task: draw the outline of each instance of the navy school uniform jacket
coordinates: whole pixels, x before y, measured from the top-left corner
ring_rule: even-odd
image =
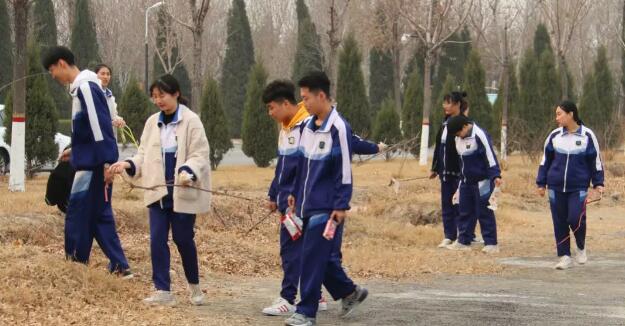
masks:
[[[447,133],[447,120],[446,118],[436,136],[436,142],[433,159],[431,171],[436,172],[444,182],[445,180],[450,177],[456,178],[460,176],[460,158],[457,151],[455,141],[455,136]]]
[[[70,87],[70,93],[73,99],[72,108],[72,130],[71,141],[72,145],[71,164],[75,170],[92,170],[100,167],[107,163],[112,164],[118,160],[118,149],[112,126],[110,113],[105,95],[96,74],[88,70],[83,70],[76,78]]]
[[[304,218],[321,213],[328,213],[334,210],[349,210],[352,193],[352,173],[351,168],[352,146],[352,130],[347,121],[333,108],[330,114],[320,127],[316,127],[315,122],[316,117],[313,117],[303,124],[299,147],[301,155],[298,165],[296,181],[293,188],[296,201],[296,212],[299,216]]]
[[[296,124],[291,130],[281,129],[278,142],[278,159],[273,180],[270,187],[268,195],[270,200],[277,203],[279,212],[285,212],[288,207],[288,195],[294,194],[294,190],[299,162],[302,155],[300,151],[300,137],[304,126],[308,123],[311,118],[309,117]],[[355,154],[366,155],[376,154],[379,150],[378,145],[363,139],[357,135],[352,134],[351,139],[351,145]]]
[[[572,192],[576,191],[587,190],[592,180],[593,186],[603,186],[604,180],[604,173],[598,143],[595,134],[588,128],[582,125],[576,132],[571,133],[565,128],[558,128],[551,132],[547,138],[544,147],[544,154],[538,172],[536,182],[538,186],[543,187],[548,186],[549,188],[559,192]]]
[[[493,147],[491,139],[487,132],[480,128],[477,124],[474,124],[470,133],[466,138],[455,137],[456,149],[460,157],[461,165],[461,174],[462,182],[466,184],[476,184],[482,181],[487,180],[493,181],[494,179],[502,177],[499,166]]]

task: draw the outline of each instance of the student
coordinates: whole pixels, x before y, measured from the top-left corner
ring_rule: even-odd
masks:
[[[449,119],[464,113],[469,105],[465,99],[467,95],[465,92],[454,92],[444,95],[443,107],[445,118],[436,136],[436,143],[433,158],[430,179],[433,179],[438,176],[441,184],[441,195],[442,217],[444,233],[444,238],[438,246],[440,248],[444,248],[454,242],[457,238],[458,230],[457,226],[458,214],[458,205],[454,204],[452,199],[458,188],[461,173],[460,168],[460,159],[456,150],[455,135],[448,132],[447,125]]]
[[[108,270],[129,279],[133,276],[131,272],[117,233],[110,200],[112,192],[112,176],[108,171],[108,165],[118,160],[118,151],[112,128],[110,114],[105,96],[95,73],[88,70],[80,71],[76,65],[73,53],[65,47],[56,46],[49,49],[42,58],[42,63],[54,79],[64,85],[70,84],[70,93],[73,99],[72,112],[72,151],[69,162],[76,171],[69,200],[65,222],[65,252],[68,259],[83,263],[88,263],[94,237],[110,261]]]
[[[178,81],[172,75],[163,75],[149,87],[154,102],[161,112],[154,114],[146,121],[137,154],[129,160],[117,162],[111,167],[111,171],[116,174],[125,173],[134,179],[139,179],[144,186],[161,185],[165,184],[190,185],[205,189],[210,189],[210,176],[209,145],[200,118],[186,106],[186,100],[182,98]],[[153,280],[156,291],[143,301],[150,304],[172,305],[177,302],[171,292],[170,267],[170,253],[168,245],[169,232],[171,228],[173,240],[180,254],[190,293],[190,300],[193,305],[202,305],[205,299],[199,284],[198,258],[194,237],[194,227],[197,214],[210,211],[210,194],[193,188],[167,186],[144,192],[144,204],[149,208],[150,240]]]
[[[347,316],[367,298],[368,291],[364,288],[355,285],[342,268],[340,251],[344,221],[352,195],[351,150],[351,127],[339,114],[330,101],[330,81],[324,72],[312,72],[298,82],[303,100],[312,116],[303,126],[299,146],[302,153],[297,169],[296,181],[289,199],[289,206],[295,206],[296,215],[303,219],[303,238],[301,256],[300,294],[301,300],[297,305],[295,314],[286,320],[286,325],[315,325],[322,283],[335,300],[342,300],[342,316]],[[334,236],[329,240],[323,235],[330,219],[337,223]]]
[[[97,65],[94,70],[98,77],[101,82],[101,86],[106,96],[112,120],[112,125],[116,128],[123,128],[126,124],[123,118],[118,115],[117,104],[111,90],[109,88],[110,83],[112,74],[112,69],[107,65],[102,63]]]
[[[490,197],[495,187],[499,187],[502,183],[498,161],[494,152],[491,139],[487,132],[482,129],[463,114],[448,119],[447,131],[455,136],[456,149],[460,157],[461,163],[461,170],[459,190],[459,209],[458,238],[454,243],[445,247],[452,250],[470,250],[470,246],[473,235],[471,234],[479,220],[485,245],[482,251],[489,254],[500,252],[497,240],[496,222],[494,212],[488,207]]]
[[[548,187],[548,194],[553,222],[558,255],[561,259],[554,267],[560,270],[568,269],[574,265],[571,258],[570,239],[572,230],[577,246],[576,262],[581,265],[588,261],[585,244],[586,228],[586,200],[591,182],[595,191],[602,194],[604,190],[604,172],[600,155],[600,151],[596,136],[588,127],[584,126],[580,118],[576,105],[570,101],[564,101],[555,109],[556,121],[560,127],[551,132],[545,141],[543,158],[539,167],[536,181],[539,196],[544,196]]]
[[[306,122],[309,115],[303,102],[296,104],[294,83],[286,80],[275,80],[264,89],[263,100],[268,110],[268,114],[281,125],[278,143],[278,159],[275,171],[275,175],[270,187],[268,195],[268,208],[272,211],[278,210],[283,217],[288,211],[287,199],[290,194],[295,181],[297,166],[300,158],[299,151],[299,145],[301,126]],[[275,300],[271,306],[264,308],[262,312],[267,315],[273,316],[292,315],[295,311],[295,302],[300,276],[300,269],[301,239],[292,239],[285,225],[281,225],[280,238],[280,254],[282,262],[283,274],[282,289],[279,298]],[[356,153],[365,154],[376,154],[379,150],[379,145],[364,140],[354,134],[352,138],[352,145],[360,150]],[[327,302],[322,295],[319,304],[319,311],[327,311]]]

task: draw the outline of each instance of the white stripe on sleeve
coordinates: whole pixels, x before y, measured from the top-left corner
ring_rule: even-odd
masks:
[[[91,128],[94,136],[94,140],[97,142],[103,140],[103,134],[99,122],[96,110],[91,91],[90,86],[88,82],[80,84],[80,90],[83,96],[83,98],[87,107],[86,110]]]

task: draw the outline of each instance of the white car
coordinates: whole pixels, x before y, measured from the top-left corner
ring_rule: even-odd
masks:
[[[4,126],[4,105],[0,105],[0,175],[7,173],[9,171],[10,161],[10,145],[4,141],[4,137],[6,130]],[[71,144],[71,139],[70,137],[60,133],[56,133],[55,138],[55,142],[59,148],[59,156],[67,146]],[[44,168],[50,168],[49,166],[45,166]]]

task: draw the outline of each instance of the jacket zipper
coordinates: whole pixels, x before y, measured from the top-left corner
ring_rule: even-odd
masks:
[[[282,165],[281,167],[279,176],[278,181],[278,187],[279,189],[279,187],[281,183],[281,179],[283,174],[284,168],[284,155],[282,158]],[[277,196],[276,200],[276,204],[279,204],[280,200],[280,190],[278,189],[278,193]]]
[[[564,183],[563,192],[566,192],[567,179],[568,169],[569,160],[570,152],[567,152],[567,158],[565,167],[564,178]]]

